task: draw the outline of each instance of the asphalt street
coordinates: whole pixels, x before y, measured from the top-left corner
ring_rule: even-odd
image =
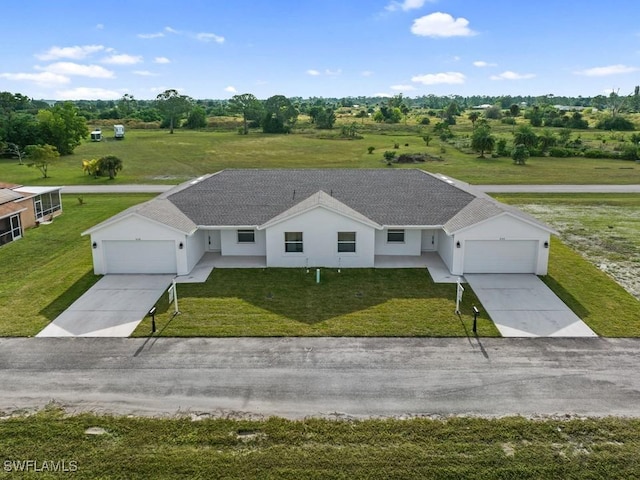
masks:
[[[484,339],[468,338],[428,338],[268,338],[190,339],[0,338],[0,412],[42,407],[53,400],[72,412],[87,411],[142,415],[207,414],[218,416],[346,417],[475,415],[491,417],[509,415],[542,416],[559,415],[640,417],[640,339],[509,339],[501,338]]]

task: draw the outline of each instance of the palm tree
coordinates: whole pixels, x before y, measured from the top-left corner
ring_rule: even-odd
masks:
[[[112,155],[108,155],[100,158],[98,162],[100,171],[108,173],[110,179],[114,179],[118,171],[121,171],[123,167],[123,163],[121,159]]]
[[[476,111],[473,111],[469,113],[468,117],[469,119],[472,123],[473,128],[475,128],[475,123],[480,117],[480,113]]]

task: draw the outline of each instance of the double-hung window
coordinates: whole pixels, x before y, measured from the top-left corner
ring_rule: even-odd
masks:
[[[356,253],[356,232],[338,232],[338,236],[337,251],[340,253]]]
[[[240,243],[255,243],[255,231],[253,230],[238,230],[237,233],[237,242]]]
[[[389,229],[387,232],[387,242],[390,243],[404,243],[405,241],[405,230],[403,229]]]
[[[303,232],[285,232],[285,253],[303,253]]]

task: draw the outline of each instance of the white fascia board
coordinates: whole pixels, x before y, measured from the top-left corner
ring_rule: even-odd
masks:
[[[136,212],[132,212],[128,214],[117,218],[111,221],[107,220],[103,223],[93,227],[81,233],[81,236],[84,236],[92,234],[107,227],[115,224],[127,218],[134,217],[148,221],[165,228],[169,229],[182,235],[191,235],[197,231],[197,227],[192,230],[188,232],[183,231],[171,226],[148,217],[141,215]]]
[[[529,220],[526,218],[519,216],[507,211],[504,211],[499,214],[485,219],[471,225],[466,226],[455,231],[449,232],[445,229],[445,232],[449,234],[449,235],[461,233],[469,229],[474,228],[484,223],[495,219],[504,216],[508,216],[515,219],[523,222],[540,229],[546,231],[551,234],[558,235],[558,232],[550,228]]]
[[[260,230],[266,229],[283,222],[307,213],[317,208],[321,208],[351,220],[378,230],[382,230],[384,228],[372,220],[366,221],[356,218],[341,211],[322,204],[315,204],[292,215],[281,218],[275,221],[269,220],[256,228]]]

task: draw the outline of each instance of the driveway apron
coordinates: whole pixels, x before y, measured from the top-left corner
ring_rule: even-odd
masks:
[[[171,283],[174,275],[106,275],[39,333],[37,337],[128,337],[147,314]]]
[[[505,337],[593,337],[598,336],[546,286],[538,277],[532,274],[465,274],[465,278],[501,333]]]

